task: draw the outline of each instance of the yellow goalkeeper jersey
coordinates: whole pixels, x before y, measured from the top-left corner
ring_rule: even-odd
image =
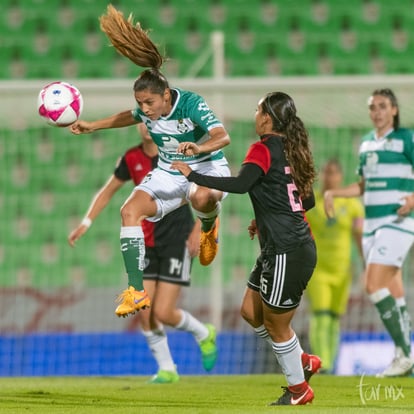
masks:
[[[315,207],[307,212],[306,215],[316,242],[317,250],[317,265],[315,271],[319,271],[334,277],[340,274],[349,274],[351,261],[351,254],[353,235],[353,229],[359,227],[361,232],[363,223],[364,209],[360,199],[356,198],[334,198],[335,217],[328,219],[324,211],[323,196],[319,192],[315,194]]]

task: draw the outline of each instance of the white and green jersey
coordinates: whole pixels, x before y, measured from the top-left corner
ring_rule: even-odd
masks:
[[[132,115],[136,120],[141,121],[146,125],[153,140],[157,145],[159,152],[158,167],[169,172],[174,173],[170,168],[172,162],[178,160],[183,161],[194,166],[202,161],[222,160],[226,162],[223,152],[219,150],[209,153],[203,153],[192,156],[186,156],[177,152],[178,145],[182,142],[193,142],[201,144],[209,139],[208,131],[213,128],[222,126],[222,124],[218,119],[202,97],[193,92],[182,90],[174,87],[171,92],[177,95],[171,111],[167,116],[158,119],[154,121],[148,118],[139,107],[132,111]]]
[[[413,134],[410,130],[401,128],[396,131],[392,130],[382,138],[376,138],[374,130],[363,137],[359,152],[360,163],[358,172],[364,179],[365,184],[364,197],[365,214],[364,229],[364,236],[372,235],[377,229],[386,227],[414,234],[414,219],[412,214],[404,218],[398,216],[396,212],[401,205],[402,197],[414,193],[414,175],[413,171],[414,159],[414,151]]]

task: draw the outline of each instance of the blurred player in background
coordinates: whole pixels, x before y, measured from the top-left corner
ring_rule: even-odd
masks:
[[[335,159],[329,159],[321,169],[320,188],[315,194],[315,208],[311,209],[306,215],[316,242],[318,257],[316,268],[306,290],[311,310],[309,335],[311,351],[321,357],[323,364],[323,372],[333,374],[340,340],[340,318],[346,310],[352,278],[351,258],[352,240],[356,245],[362,258],[362,248],[361,241],[364,211],[361,201],[357,198],[335,198],[334,205],[336,214],[334,218],[327,218],[324,209],[323,195],[325,191],[341,187],[343,183],[343,173],[341,164]]]
[[[182,286],[189,286],[192,257],[197,256],[199,251],[200,221],[195,224],[189,204],[185,204],[167,215],[156,223],[143,220],[142,225],[145,238],[145,247],[144,285],[153,305],[139,314],[143,334],[158,365],[159,369],[150,382],[155,383],[173,383],[180,379],[169,349],[167,337],[163,327],[164,324],[191,333],[199,344],[204,368],[209,371],[214,367],[217,355],[214,326],[207,324],[203,324],[186,311],[177,307]],[[157,164],[158,158],[157,147],[149,135],[145,125],[141,123],[138,127],[142,137],[142,143],[126,151],[118,163],[113,173],[102,188],[97,193],[93,199],[82,222],[70,233],[68,240],[71,247],[83,235],[120,188],[131,179],[137,186]]]
[[[128,288],[121,295],[115,313],[119,316],[126,316],[150,305],[150,300],[144,288],[142,278],[145,249],[141,223],[144,218],[156,221],[189,201],[201,222],[200,252],[199,257],[201,265],[209,265],[216,255],[218,247],[218,216],[223,196],[222,192],[191,184],[183,177],[170,169],[171,162],[178,159],[184,161],[203,173],[220,176],[230,176],[228,164],[221,149],[231,142],[226,130],[202,97],[192,92],[170,87],[167,80],[160,71],[164,58],[138,23],[134,26],[131,15],[127,21],[113,6],[108,5],[107,14],[100,17],[101,27],[119,53],[127,57],[139,66],[151,68],[142,72],[134,84],[133,90],[135,99],[138,105],[134,110],[127,110],[109,117],[91,122],[77,121],[70,128],[74,134],[88,133],[102,129],[124,127],[139,123],[145,124],[159,151],[158,167],[140,184],[134,190],[121,208],[122,225],[121,230],[121,249],[128,277]]]
[[[254,232],[258,234],[261,250],[256,266],[250,277],[242,306],[242,315],[253,327],[261,329],[261,336],[271,341],[273,351],[282,369],[288,384],[282,396],[270,405],[303,405],[313,401],[314,393],[307,381],[320,367],[320,359],[304,353],[292,327],[291,322],[316,263],[316,247],[308,224],[304,216],[304,209],[312,206],[314,202],[312,186],[315,176],[314,166],[307,132],[301,120],[296,114],[296,107],[291,97],[282,92],[274,92],[266,95],[259,101],[255,117],[256,132],[261,140],[251,145],[237,177],[214,177],[192,170],[188,164],[178,161],[173,163],[173,168],[182,172],[190,182],[231,193],[249,193],[255,214]],[[301,200],[306,200],[308,205],[304,207]],[[310,360],[316,363],[310,368]]]
[[[325,194],[325,210],[328,217],[335,217],[334,197],[357,197],[362,195],[365,208],[365,216],[363,234],[363,249],[366,268],[364,277],[366,290],[371,301],[375,306],[385,327],[390,335],[395,345],[395,356],[391,363],[379,376],[389,377],[411,375],[414,362],[411,356],[411,324],[404,293],[402,274],[403,263],[414,241],[414,171],[414,140],[412,131],[400,127],[399,108],[396,96],[391,89],[379,89],[374,91],[368,101],[369,115],[375,129],[363,137],[359,152],[359,169],[360,181],[339,189],[328,190]]]

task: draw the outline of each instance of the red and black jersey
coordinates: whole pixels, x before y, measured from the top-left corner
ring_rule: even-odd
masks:
[[[145,245],[149,247],[159,247],[173,243],[185,242],[194,225],[194,219],[189,205],[187,204],[168,214],[157,222],[152,222],[145,220],[141,221],[145,239]],[[137,186],[150,171],[157,166],[158,156],[152,157],[148,156],[143,150],[142,144],[128,149],[119,161],[114,171],[114,176],[123,181],[132,180]]]
[[[261,136],[260,141],[252,144],[247,153],[241,169],[237,177],[220,177],[204,176],[193,171],[189,174],[188,179],[200,185],[232,193],[243,193],[248,192],[252,202],[261,246],[263,250],[267,250],[281,254],[293,250],[312,237],[309,226],[305,218],[302,202],[290,172],[290,168],[284,153],[283,137],[272,134]]]
[[[255,213],[256,223],[262,246],[280,253],[287,252],[295,248],[304,241],[312,237],[304,215],[304,209],[296,186],[293,180],[284,150],[283,137],[276,135],[268,135],[261,137],[261,141],[251,145],[242,164],[252,163],[260,167],[264,174],[253,185],[249,191]]]

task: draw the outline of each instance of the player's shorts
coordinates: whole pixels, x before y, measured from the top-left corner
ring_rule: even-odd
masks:
[[[135,187],[135,190],[142,190],[149,194],[157,202],[157,212],[155,216],[146,219],[150,221],[158,221],[167,214],[184,204],[189,200],[189,196],[191,189],[195,184],[187,180],[187,178],[180,173],[170,172],[157,168],[149,173],[139,185]],[[225,159],[203,162],[191,167],[201,174],[213,176],[230,176],[231,172]]]
[[[146,247],[145,259],[144,264],[145,264],[143,278],[145,280],[150,280],[161,281],[169,283],[178,284],[184,286],[189,286],[191,281],[190,277],[192,260],[185,243],[178,243],[180,244],[161,247]]]
[[[391,266],[402,267],[404,261],[414,241],[414,236],[410,233],[401,231],[391,228],[380,228],[371,236],[363,236],[362,244],[364,257],[366,263],[373,263]]]
[[[302,295],[312,274],[316,264],[316,247],[314,241],[312,240],[299,246],[296,250],[281,254],[277,254],[264,252],[257,258],[256,263],[251,272],[248,282],[248,287],[254,290],[259,291],[262,299],[269,307],[276,309],[293,309],[299,306]]]

